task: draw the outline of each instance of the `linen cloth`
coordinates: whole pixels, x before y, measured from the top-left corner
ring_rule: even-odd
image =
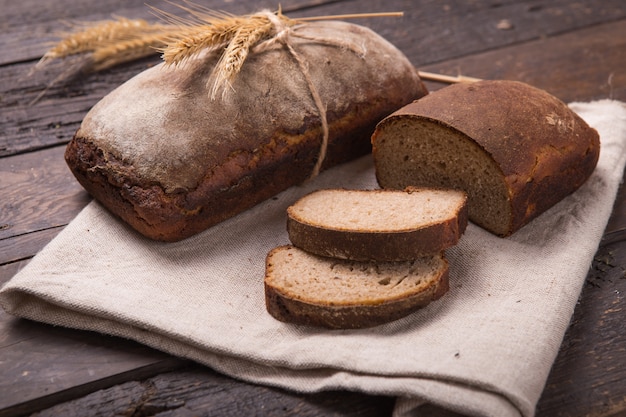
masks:
[[[601,158],[593,175],[580,189],[509,238],[501,239],[470,223],[458,246],[448,250],[451,289],[442,299],[403,319],[371,329],[333,331],[276,322],[265,310],[263,281],[265,256],[275,246],[288,243],[285,209],[301,196],[320,187],[377,188],[370,155],[328,171],[302,186],[294,187],[244,213],[180,243],[161,243],[147,240],[124,225],[93,201],[20,272],[4,285],[0,293],[0,304],[11,314],[43,322],[129,338],[177,356],[189,358],[239,379],[305,392],[340,389],[398,396],[396,415],[420,415],[420,405],[427,402],[465,414],[479,416],[532,416],[610,214],[626,161],[626,105],[606,100],[589,103],[571,103],[571,107],[601,134]]]

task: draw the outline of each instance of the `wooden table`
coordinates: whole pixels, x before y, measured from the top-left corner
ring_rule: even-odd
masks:
[[[456,75],[463,74],[481,78],[521,80],[546,90],[567,102],[612,98],[626,102],[626,6],[622,0],[486,1],[384,0],[342,1],[332,0],[283,0],[283,11],[291,17],[366,12],[405,11],[405,17],[368,19],[357,22],[371,27],[398,46],[420,70]],[[0,312],[0,417],[38,412],[40,416],[124,415],[128,416],[239,415],[375,416],[391,414],[394,399],[344,392],[303,395],[239,382],[199,365],[161,353],[135,343],[97,334],[54,327],[14,318]],[[64,20],[93,20],[107,18],[114,14],[155,20],[142,0],[0,0],[0,223],[0,284],[10,279],[91,200],[72,177],[62,158],[64,148],[89,108],[114,87],[159,60],[157,56],[100,73],[79,77],[70,84],[54,85],[36,104],[28,104],[50,83],[50,73],[27,76]],[[571,323],[537,409],[537,416],[626,416],[626,334],[624,300],[626,293],[626,191],[622,188]],[[251,13],[263,7],[277,8],[274,1],[206,0],[205,6],[235,13]],[[155,0],[153,5],[172,10],[169,4]],[[443,85],[427,83],[431,91]]]

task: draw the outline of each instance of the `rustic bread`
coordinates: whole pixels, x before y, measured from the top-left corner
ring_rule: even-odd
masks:
[[[442,187],[465,190],[468,194],[469,219],[499,236],[508,236],[581,186],[591,174],[598,160],[600,143],[598,134],[561,101],[544,91],[519,82],[507,81],[482,81],[469,84],[460,84],[446,87],[400,109],[381,122],[372,137],[373,151],[377,180],[382,188],[403,189],[408,186]]]
[[[325,109],[329,132],[327,153],[322,169],[347,161],[371,151],[370,138],[377,121],[427,92],[409,60],[394,46],[367,28],[340,21],[306,22],[295,29],[301,37],[291,36],[288,41],[306,65],[310,80],[306,79],[301,66],[280,42],[251,52],[224,99],[211,100],[206,83],[219,57],[205,54],[177,66],[158,65],[136,76],[103,98],[86,116],[66,151],[66,161],[79,182],[102,204],[145,236],[164,241],[180,240],[201,231],[311,177],[322,146],[323,130],[320,113],[312,97],[310,85],[314,85]]]
[[[438,299],[449,290],[448,263],[443,253],[419,258],[411,261],[401,262],[374,263],[342,260],[318,256],[289,245],[275,248],[268,254],[266,262],[265,291],[267,311],[278,320],[291,323],[336,329],[349,329],[371,327],[399,319]]]
[[[463,191],[410,188],[406,190],[357,190],[335,189],[319,190],[303,197],[287,209],[288,218],[287,229],[291,243],[304,250],[318,255],[344,259],[367,261],[403,261],[415,259],[421,256],[440,252],[456,244],[467,226],[467,196]]]

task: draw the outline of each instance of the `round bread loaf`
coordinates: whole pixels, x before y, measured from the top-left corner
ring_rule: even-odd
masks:
[[[561,101],[544,91],[520,82],[508,81],[483,81],[475,83],[459,84],[446,87],[408,105],[384,119],[377,127],[372,137],[373,151],[377,180],[382,188],[404,189],[408,186],[453,188],[467,191],[470,220],[497,235],[508,236],[581,186],[593,172],[599,156],[600,145],[598,133]]]
[[[212,54],[205,54],[176,66],[157,65],[134,77],[103,98],[86,116],[66,151],[66,161],[79,182],[102,204],[145,236],[164,241],[180,240],[199,232],[307,179],[312,175],[322,147],[323,132],[322,119],[312,95],[311,86],[315,88],[324,107],[329,131],[327,152],[322,169],[327,168],[371,152],[370,138],[377,122],[402,106],[426,94],[425,88],[408,59],[396,48],[374,32],[364,27],[340,21],[307,22],[290,29],[303,37],[289,36],[290,45],[307,66],[306,75],[297,59],[279,42],[251,53],[223,99],[211,100],[206,83],[219,58]]]
[[[410,188],[406,190],[358,190],[332,189],[318,190],[303,197],[287,209],[288,216],[287,227],[290,241],[298,248],[322,256],[363,261],[406,261],[441,252],[457,244],[467,225],[467,196],[463,191]]]
[[[288,245],[275,248],[267,255],[265,282],[266,309],[278,321],[336,329],[350,329],[372,327],[402,318],[440,298],[449,290],[448,263],[443,252],[404,262],[381,262],[377,263],[342,260],[314,255],[293,246]]]

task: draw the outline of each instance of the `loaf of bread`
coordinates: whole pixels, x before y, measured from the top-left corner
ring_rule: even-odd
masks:
[[[373,150],[377,180],[382,188],[403,189],[408,186],[461,189],[468,193],[469,220],[502,237],[510,235],[581,186],[591,174],[598,160],[600,145],[598,133],[588,125],[565,104],[546,92],[523,83],[510,81],[483,81],[474,83],[451,85],[406,106],[386,118],[378,125],[372,138]]]
[[[394,46],[367,28],[339,21],[305,23],[298,27],[298,35],[289,38],[290,45],[298,55],[298,61],[280,41],[262,50],[252,50],[240,72],[223,98],[210,99],[206,84],[219,56],[204,54],[175,66],[155,66],[134,77],[103,98],[86,116],[66,151],[66,162],[83,187],[107,208],[145,236],[162,241],[176,241],[195,234],[309,178],[312,174],[322,148],[323,133],[322,118],[312,96],[312,86],[319,95],[328,124],[328,146],[322,169],[347,161],[371,151],[370,138],[377,122],[402,106],[426,94],[425,88],[408,59]],[[306,78],[301,63],[306,63]]]
[[[307,195],[288,208],[287,230],[292,244],[308,252],[327,257],[365,261],[406,261],[440,252],[456,244],[467,226],[467,196],[463,191],[410,188],[406,190],[356,190],[334,189],[320,190]]]
[[[412,261],[377,263],[342,260],[318,256],[289,245],[275,248],[268,254],[266,264],[265,289],[267,311],[276,319],[285,322],[335,329],[350,329],[371,327],[402,318],[436,300],[448,291],[448,263],[443,253],[419,258]]]
[[[444,251],[457,243],[467,224],[467,196],[463,191],[409,188],[405,190],[363,190],[329,189],[315,191],[303,197],[288,208],[288,232],[292,245],[277,247],[269,253],[266,260],[265,286],[266,306],[269,313],[279,321],[337,329],[350,329],[376,326],[404,317],[444,295],[448,290],[448,265]]]

